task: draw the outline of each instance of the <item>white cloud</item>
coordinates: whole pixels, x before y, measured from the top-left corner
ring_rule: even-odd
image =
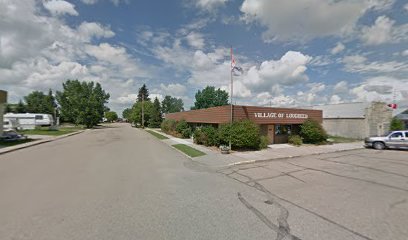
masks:
[[[67,14],[75,16],[79,15],[78,14],[78,13],[75,9],[75,5],[63,0],[45,0],[47,1],[43,1],[43,5],[51,14],[56,15],[62,15]]]
[[[195,6],[201,9],[208,11],[213,11],[217,8],[225,5],[225,3],[229,0],[193,0],[194,3],[195,1]]]
[[[330,99],[330,104],[337,104],[342,102],[341,99],[341,97],[337,95],[332,95]]]
[[[129,3],[129,0],[110,0],[110,3],[111,1],[114,5],[118,6],[121,2],[128,3]],[[85,4],[91,5],[95,4],[100,0],[81,0],[81,2],[83,2]]]
[[[308,77],[305,73],[307,69],[306,65],[310,62],[311,59],[312,58],[299,52],[289,51],[278,60],[264,61],[259,67],[255,66],[250,67],[243,78],[243,82],[249,85],[255,86],[263,89],[272,87],[273,85],[280,84],[288,86],[295,85],[299,83],[308,81]]]
[[[404,56],[408,56],[408,49],[403,51],[402,51],[401,55]]]
[[[173,97],[177,97],[179,98],[186,95],[187,90],[186,86],[178,83],[171,83],[167,85],[163,84],[160,84],[160,88],[162,93],[165,95],[169,95]]]
[[[408,24],[398,25],[400,26],[395,26],[395,21],[385,16],[379,16],[371,27],[366,26],[362,28],[362,32],[361,39],[365,45],[378,45],[386,43],[392,43],[404,41],[408,40]]]
[[[404,72],[408,72],[408,63],[403,61],[393,61],[383,62],[375,61],[369,62],[367,58],[363,56],[359,55],[354,55],[352,56],[347,56],[343,58],[343,62],[345,65],[345,70],[350,72],[371,73],[390,73],[403,74]]]
[[[114,32],[110,30],[110,28],[101,25],[101,24],[93,22],[82,22],[79,26],[77,30],[78,30],[78,34],[88,41],[94,37],[99,38],[110,38],[116,35],[115,34]]]
[[[203,35],[199,33],[194,32],[190,32],[186,37],[186,39],[189,45],[193,47],[198,49],[202,49],[205,45],[205,41]]]
[[[404,78],[401,79],[384,76],[380,76],[378,77],[370,78],[361,83],[360,85],[350,90],[350,93],[354,95],[358,101],[380,101],[391,102],[393,99],[395,93],[396,100],[399,101],[404,100],[404,94],[408,89],[408,79]]]
[[[94,45],[92,39],[113,37],[115,33],[110,28],[94,22],[84,22],[76,26],[70,27],[56,15],[44,15],[38,10],[43,1],[29,0],[22,1],[2,0],[0,4],[0,54],[0,84],[2,88],[8,90],[10,94],[10,101],[14,103],[33,90],[46,91],[50,88],[60,90],[65,79],[75,79],[100,82],[111,95],[110,107],[115,110],[122,110],[124,100],[119,98],[135,93],[141,85],[137,83],[145,82],[151,79],[152,67],[143,65],[140,61],[128,53],[126,48],[105,43]]]
[[[348,92],[349,88],[348,83],[345,81],[341,81],[339,82],[334,86],[333,90],[335,94],[343,94]]]
[[[349,0],[339,1],[323,0],[297,1],[277,0],[273,1],[267,0],[245,0],[240,8],[243,15],[243,19],[248,23],[256,22],[267,28],[264,34],[264,41],[285,40],[291,40],[295,39],[298,41],[306,40],[318,37],[341,35],[351,31],[361,16],[369,9],[389,8],[394,1],[392,0],[385,1],[379,0],[365,0],[357,1]]]
[[[405,4],[404,7],[405,10],[408,11],[408,4]]]
[[[344,43],[343,45],[340,41],[332,50],[331,48],[331,54],[333,54],[334,55],[339,53],[343,51],[345,48]]]

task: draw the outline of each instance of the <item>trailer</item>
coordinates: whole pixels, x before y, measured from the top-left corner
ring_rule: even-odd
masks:
[[[7,120],[11,122],[13,121],[17,121],[18,127],[20,130],[34,129],[37,127],[46,126],[50,126],[54,125],[54,121],[52,115],[48,114],[34,113],[8,113],[4,115],[4,120]]]

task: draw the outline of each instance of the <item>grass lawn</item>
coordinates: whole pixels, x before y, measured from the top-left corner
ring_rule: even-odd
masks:
[[[206,154],[202,152],[187,145],[183,144],[174,144],[176,145],[172,145],[172,146],[186,154],[191,157],[197,157],[201,156],[206,155]]]
[[[51,130],[47,127],[43,127],[43,128],[31,130],[23,130],[18,132],[27,135],[45,135],[58,136],[71,133],[76,132],[80,130],[83,130],[83,128],[75,127],[68,127],[66,128],[62,127],[57,130]]]
[[[23,140],[9,141],[0,141],[0,148],[5,147],[15,146],[16,145],[25,143],[33,141],[33,139],[21,139]]]
[[[349,143],[359,141],[361,140],[358,139],[349,138],[337,136],[329,136],[328,140],[330,141],[328,142],[337,143]]]
[[[150,130],[145,130],[154,136],[161,140],[165,139],[169,139],[169,138],[158,133],[154,131]]]

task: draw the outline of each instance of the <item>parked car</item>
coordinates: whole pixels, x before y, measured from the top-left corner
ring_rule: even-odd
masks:
[[[0,139],[4,141],[14,141],[18,140],[27,139],[27,136],[24,135],[17,132],[13,130],[5,130],[3,133],[3,135],[0,135]]]
[[[380,149],[391,148],[408,149],[408,131],[393,131],[386,136],[378,137],[371,137],[365,138],[365,147],[371,147],[375,149],[382,150]]]

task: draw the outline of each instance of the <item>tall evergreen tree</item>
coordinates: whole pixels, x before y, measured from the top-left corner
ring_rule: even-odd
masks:
[[[11,113],[12,111],[10,104],[6,104],[5,107],[5,108],[4,112],[7,113]]]
[[[149,95],[149,91],[144,83],[143,86],[140,88],[139,89],[137,101],[140,102],[142,101],[142,96],[144,100],[145,101],[150,101]]]
[[[153,107],[151,109],[149,123],[149,127],[153,127],[156,128],[160,127],[162,121],[162,117],[161,106],[160,102],[157,97],[156,97],[153,103]]]

